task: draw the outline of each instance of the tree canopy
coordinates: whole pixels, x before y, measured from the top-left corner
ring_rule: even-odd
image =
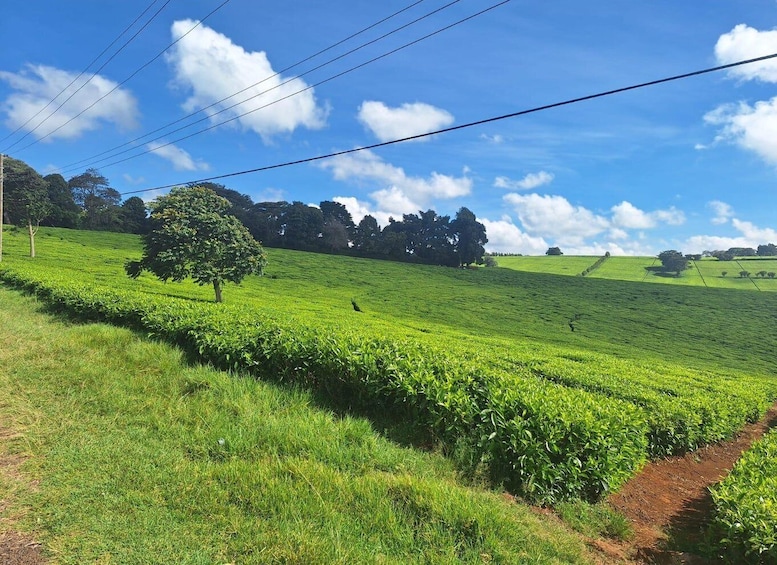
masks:
[[[35,236],[42,220],[50,213],[52,207],[47,188],[47,182],[33,169],[23,162],[9,157],[4,161],[5,199],[4,212],[10,222],[28,228],[30,251],[30,257],[35,257]]]
[[[681,252],[674,250],[667,250],[660,253],[658,257],[662,264],[662,270],[666,272],[674,272],[676,276],[679,276],[682,271],[688,269],[689,265],[689,259],[684,256]]]
[[[206,187],[179,187],[151,202],[151,231],[143,236],[144,250],[142,260],[126,262],[125,269],[130,277],[137,278],[144,270],[148,270],[162,280],[181,281],[189,277],[200,285],[211,284],[214,289],[216,302],[222,302],[222,287],[226,281],[238,283],[246,276],[253,273],[261,274],[266,263],[266,256],[261,246],[237,218],[229,214],[230,202]]]

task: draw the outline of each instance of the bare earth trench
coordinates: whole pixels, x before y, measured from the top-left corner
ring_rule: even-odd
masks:
[[[702,565],[709,562],[697,556],[667,548],[669,538],[689,541],[700,540],[711,513],[712,503],[708,487],[722,480],[730,471],[742,452],[771,428],[777,426],[777,403],[759,422],[746,426],[737,437],[730,441],[706,447],[689,454],[649,463],[617,493],[608,498],[609,504],[628,518],[636,534],[631,541],[619,543],[601,540],[591,540],[590,544],[601,557],[602,563],[634,563]],[[37,565],[46,563],[40,545],[29,535],[16,532],[13,527],[14,517],[0,518],[0,562],[4,565]],[[0,448],[0,477],[15,484],[26,483],[27,488],[35,488],[35,483],[19,471],[24,458],[17,455],[5,455]],[[0,445],[11,439],[16,432],[0,423]],[[0,499],[0,515],[10,502]]]

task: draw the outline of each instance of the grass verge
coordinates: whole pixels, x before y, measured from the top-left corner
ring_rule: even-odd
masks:
[[[27,508],[16,527],[34,533],[58,563],[189,563],[571,563],[586,562],[586,550],[578,538],[523,506],[461,483],[449,462],[439,456],[399,447],[376,434],[367,420],[336,416],[317,408],[311,394],[187,364],[178,350],[105,324],[74,325],[41,313],[33,299],[0,288],[0,423],[20,434],[1,443],[0,450],[28,456],[23,468],[38,484],[35,490],[0,484],[0,492],[11,501],[1,506],[4,518]]]

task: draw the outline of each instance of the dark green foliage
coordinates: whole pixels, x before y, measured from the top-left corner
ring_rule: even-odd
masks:
[[[564,255],[559,247],[550,247],[545,253],[546,255],[551,256],[557,256]]]
[[[92,230],[121,231],[120,207],[121,199],[120,193],[111,187],[107,178],[93,168],[89,168],[83,173],[69,179],[68,184],[72,191],[75,202],[83,211],[82,224],[84,228]]]
[[[120,214],[121,231],[136,234],[146,234],[150,229],[150,223],[145,204],[141,198],[137,197],[132,197],[122,202]]]
[[[598,259],[594,264],[584,270],[581,274],[581,276],[586,276],[601,266],[606,260],[610,258],[610,253],[606,252],[603,256]]]
[[[660,253],[658,257],[662,264],[662,270],[665,272],[674,272],[675,276],[679,276],[681,272],[689,268],[689,261],[681,252],[674,250],[668,250]]]
[[[152,231],[144,236],[144,253],[141,261],[129,261],[125,267],[128,275],[136,279],[143,270],[148,270],[164,281],[171,279],[178,282],[190,277],[200,285],[213,284],[217,303],[222,301],[221,289],[224,282],[239,283],[248,274],[261,272],[266,263],[264,251],[238,219],[227,214],[229,202],[208,189],[199,187],[174,188],[167,196],[160,197],[150,205]]]
[[[35,236],[42,220],[49,214],[52,208],[48,193],[46,181],[33,169],[23,162],[9,157],[4,160],[4,212],[11,223],[27,228],[29,237],[30,257],[35,257]]]
[[[759,245],[757,249],[757,255],[762,257],[769,256],[777,256],[777,246],[773,243],[768,243],[770,244]]]
[[[43,177],[47,184],[48,195],[52,205],[52,209],[50,213],[41,225],[70,228],[76,228],[80,226],[81,210],[75,202],[72,191],[67,182],[60,174],[51,174]]]
[[[458,211],[455,218],[450,224],[451,232],[454,242],[455,251],[458,257],[459,265],[482,264],[485,251],[484,246],[488,241],[484,225],[476,220],[475,214],[465,207],[461,207]]]

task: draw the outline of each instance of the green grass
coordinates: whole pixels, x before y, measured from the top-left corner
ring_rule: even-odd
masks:
[[[179,350],[105,324],[73,324],[44,315],[34,300],[0,288],[0,421],[21,433],[0,447],[29,457],[23,471],[38,485],[25,489],[0,476],[0,492],[14,501],[3,513],[25,515],[18,528],[33,532],[58,563],[485,563],[584,563],[587,555],[582,542],[559,526],[498,495],[463,485],[449,461],[438,455],[400,447],[376,434],[368,421],[321,410],[309,392],[280,387],[186,363]]]
[[[773,343],[777,342],[777,326],[771,313],[777,309],[777,295],[770,293],[743,293],[725,289],[678,288],[670,285],[632,284],[600,278],[601,273],[623,261],[634,262],[639,258],[612,257],[588,277],[564,277],[502,269],[461,270],[270,249],[267,277],[248,277],[241,286],[227,285],[224,296],[228,304],[249,304],[293,314],[318,316],[322,323],[338,324],[344,312],[358,317],[360,323],[373,322],[432,336],[464,335],[542,343],[617,355],[624,358],[661,361],[714,370],[727,369],[766,374],[773,374]],[[212,289],[189,284],[161,283],[146,273],[136,282],[123,275],[124,260],[141,256],[140,240],[135,237],[121,234],[43,228],[38,237],[38,259],[30,262],[26,257],[26,235],[21,231],[11,234],[6,226],[5,264],[10,268],[17,264],[63,273],[118,289],[139,289],[152,295],[212,301]],[[561,257],[524,258],[562,262],[581,258]],[[355,299],[364,313],[354,313],[350,299]],[[577,313],[576,331],[571,333],[568,323]],[[731,284],[753,286],[752,282],[731,280]],[[597,257],[583,258],[588,267]]]
[[[587,276],[593,278],[623,281],[655,283],[713,288],[761,291],[777,291],[777,278],[757,277],[758,271],[777,272],[777,259],[767,258],[741,258],[735,261],[723,262],[713,259],[705,259],[691,263],[690,268],[682,273],[680,277],[662,275],[649,269],[660,266],[660,262],[654,257],[609,257],[603,264]],[[527,272],[566,275],[577,275],[584,269],[594,263],[597,258],[584,256],[534,257],[535,256],[517,257],[497,257],[499,267]],[[739,278],[739,272],[745,270],[750,271],[751,278]],[[725,270],[726,276],[721,275]]]
[[[496,258],[499,267],[529,272],[563,275],[571,275],[575,276],[579,275],[587,268],[593,265],[600,258],[596,256],[501,256]]]

